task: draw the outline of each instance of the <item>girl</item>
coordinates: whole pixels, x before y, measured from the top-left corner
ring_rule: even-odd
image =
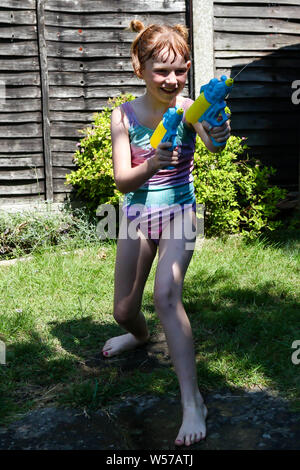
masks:
[[[172,361],[179,381],[183,414],[183,421],[174,444],[188,446],[205,438],[206,432],[205,422],[207,410],[198,387],[191,326],[183,305],[181,297],[184,279],[193,251],[190,247],[190,239],[186,234],[186,226],[180,238],[174,236],[177,227],[182,228],[183,220],[189,220],[191,229],[195,227],[195,199],[192,173],[196,134],[200,136],[209,151],[216,152],[221,148],[213,146],[210,136],[220,143],[226,141],[231,136],[228,121],[221,127],[212,128],[208,123],[190,125],[183,119],[178,129],[178,148],[173,151],[168,150],[171,144],[167,142],[159,144],[156,150],[151,147],[150,138],[167,109],[176,105],[186,110],[194,101],[179,96],[184,87],[191,64],[187,29],[181,25],[170,26],[150,24],[147,28],[139,20],[132,20],[130,26],[131,30],[138,33],[131,47],[132,62],[135,74],[146,83],[146,91],[144,95],[113,110],[111,120],[112,152],[116,186],[125,196],[123,208],[125,215],[122,219],[117,247],[115,271],[114,319],[129,333],[109,339],[102,349],[104,357],[110,357],[148,342],[149,334],[145,318],[140,309],[144,287],[158,248],[159,255],[154,288],[154,305],[163,327]],[[142,204],[146,209],[146,215],[157,221],[147,230],[142,222],[134,237],[129,235],[129,225],[136,216],[129,216],[134,204]],[[170,217],[159,219],[157,209],[163,204],[174,209]]]

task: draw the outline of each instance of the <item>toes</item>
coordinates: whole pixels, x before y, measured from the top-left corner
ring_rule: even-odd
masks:
[[[175,444],[176,445],[180,446],[184,445],[184,437],[182,438],[183,437],[178,437],[177,439],[176,437]]]
[[[176,439],[175,441],[175,445],[180,446],[184,445],[183,444],[183,441],[181,440]]]
[[[110,357],[112,354],[112,348],[110,347],[106,347],[108,348],[103,348],[102,351],[102,355],[103,353],[104,357]]]
[[[118,352],[117,354],[114,350],[110,349],[109,350],[103,351],[104,358],[105,357],[107,358],[112,357],[118,354]]]
[[[201,432],[193,434],[192,434],[181,437],[176,438],[175,443],[175,445],[179,446],[186,445],[184,446],[189,446],[195,443],[197,443],[201,441],[201,440],[205,438],[205,434]]]
[[[109,340],[107,340],[103,347],[103,350],[108,349],[110,346],[111,348],[111,339]]]

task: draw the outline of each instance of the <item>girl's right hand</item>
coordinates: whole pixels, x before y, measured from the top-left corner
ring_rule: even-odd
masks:
[[[155,153],[154,157],[152,157],[154,165],[157,171],[166,167],[171,166],[176,166],[178,163],[178,155],[177,146],[173,151],[168,150],[168,148],[170,148],[172,144],[171,142],[163,142],[158,145]]]

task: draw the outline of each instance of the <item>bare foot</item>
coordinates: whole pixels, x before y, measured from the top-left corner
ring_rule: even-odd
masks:
[[[175,445],[180,446],[184,445],[188,446],[194,443],[198,442],[206,437],[206,426],[205,421],[208,413],[205,405],[202,400],[198,400],[198,403],[194,406],[187,406],[183,408],[183,421],[177,437],[175,441]]]
[[[143,340],[138,340],[135,336],[130,333],[122,335],[109,339],[102,348],[102,352],[105,357],[111,357],[128,350],[133,349],[138,346],[145,344],[149,340],[150,335]]]

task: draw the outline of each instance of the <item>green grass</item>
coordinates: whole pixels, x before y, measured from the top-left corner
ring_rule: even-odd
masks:
[[[178,394],[179,390],[176,376],[173,367],[154,367],[150,370],[142,367],[123,369],[119,360],[109,362],[101,361],[100,349],[109,337],[123,333],[112,317],[114,266],[116,242],[83,242],[76,245],[50,247],[35,251],[31,260],[9,266],[0,266],[0,331],[7,347],[7,365],[0,365],[0,422],[5,423],[28,410],[51,404],[74,406],[87,410],[107,406],[129,394]],[[285,236],[277,242],[262,240],[246,243],[239,237],[206,240],[202,249],[194,253],[185,281],[183,300],[192,325],[196,354],[200,390],[205,391],[228,388],[271,387],[297,404],[300,397],[300,365],[294,365],[291,360],[293,340],[300,339],[299,303],[300,293],[300,238]],[[146,285],[143,301],[143,307],[152,335],[161,327],[153,308],[153,289],[156,259]]]

